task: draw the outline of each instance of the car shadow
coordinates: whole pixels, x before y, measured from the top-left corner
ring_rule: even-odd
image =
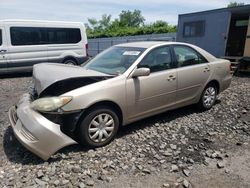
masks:
[[[147,118],[128,125],[120,128],[116,137],[116,138],[120,138],[124,137],[129,134],[131,134],[137,130],[145,129],[146,128],[152,126],[157,123],[166,123],[181,117],[187,116],[194,113],[202,113],[202,111],[198,109],[194,104],[189,106],[183,107],[178,109],[169,111]],[[12,127],[8,127],[4,135],[3,143],[4,151],[9,161],[16,163],[23,164],[23,165],[28,164],[36,165],[46,163],[44,161],[29,151],[21,145],[19,141],[15,138]],[[74,145],[68,146],[60,150],[46,162],[51,163],[65,159],[71,158],[71,155],[67,155],[70,153],[79,152],[87,152],[89,149],[83,146],[78,144]],[[219,104],[221,100],[217,100],[215,105]]]
[[[250,72],[239,72],[233,76],[243,78],[249,78],[250,76]]]

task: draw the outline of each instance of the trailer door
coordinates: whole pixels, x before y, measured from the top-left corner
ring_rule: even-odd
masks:
[[[245,42],[247,34],[248,24],[249,14],[238,14],[234,13],[233,15],[232,13],[230,25],[228,39],[227,41],[226,54],[224,55],[229,56],[238,57],[242,57],[244,53]]]
[[[248,27],[246,38],[245,45],[244,56],[249,57],[250,57],[250,15],[249,13]]]

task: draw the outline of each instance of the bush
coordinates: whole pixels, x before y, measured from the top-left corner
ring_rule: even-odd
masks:
[[[151,34],[163,33],[176,32],[178,27],[170,25],[166,22],[161,20],[159,20],[151,24],[144,24],[145,18],[141,15],[141,11],[137,10],[131,11],[127,10],[129,11],[122,11],[119,16],[119,18],[112,21],[111,20],[111,15],[103,14],[102,19],[98,21],[94,18],[90,18],[88,19],[90,26],[87,23],[86,25],[88,38],[94,38],[113,37],[132,36],[136,35]]]

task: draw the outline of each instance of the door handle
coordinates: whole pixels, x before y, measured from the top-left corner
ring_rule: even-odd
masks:
[[[6,53],[8,51],[4,49],[2,49],[1,51],[0,49],[0,53]]]
[[[211,70],[207,67],[205,67],[203,72],[209,72]]]
[[[175,80],[177,78],[173,75],[170,75],[167,79],[168,81]]]

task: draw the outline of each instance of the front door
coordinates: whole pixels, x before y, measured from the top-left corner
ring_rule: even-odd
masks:
[[[5,73],[7,70],[7,51],[6,40],[5,35],[4,28],[0,26],[0,74],[3,73]]]
[[[149,68],[151,72],[149,76],[134,78],[128,78],[126,83],[127,95],[127,110],[128,116],[130,120],[134,120],[143,117],[149,116],[162,111],[175,103],[176,85],[176,69],[173,68],[173,62],[171,57],[170,48],[169,46],[163,46],[155,49],[148,53],[142,61],[137,67],[138,68],[144,67]]]
[[[178,64],[177,73],[177,78],[178,82],[177,84],[176,105],[181,104],[190,103],[200,94],[204,87],[211,73],[209,64],[205,58],[200,54],[196,51],[190,47],[182,45],[177,45],[172,47]]]

